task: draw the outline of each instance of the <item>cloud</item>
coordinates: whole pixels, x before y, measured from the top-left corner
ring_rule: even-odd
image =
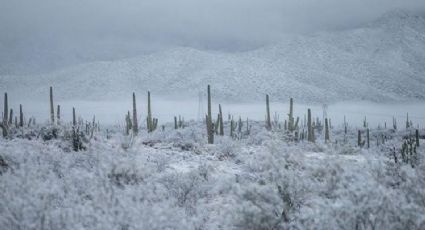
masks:
[[[66,64],[68,59],[106,59],[136,54],[148,50],[179,45],[210,49],[233,50],[245,49],[276,41],[282,33],[303,33],[315,31],[349,27],[375,19],[385,12],[393,9],[400,8],[422,12],[425,10],[424,0],[251,0],[36,0],[0,0],[0,61],[13,62],[31,58],[35,55],[47,62],[54,57],[60,56]]]

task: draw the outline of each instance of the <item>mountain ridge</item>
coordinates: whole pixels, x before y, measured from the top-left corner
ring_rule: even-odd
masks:
[[[230,53],[218,51],[208,51],[187,47],[180,47],[127,59],[88,63],[62,69],[48,74],[28,75],[0,75],[0,90],[11,91],[16,95],[31,92],[35,97],[44,95],[49,85],[53,85],[63,98],[82,99],[110,99],[126,97],[133,91],[142,92],[149,90],[158,95],[171,96],[192,97],[205,90],[207,84],[212,84],[214,98],[230,101],[243,101],[262,100],[266,93],[278,100],[286,100],[289,96],[303,102],[334,102],[344,100],[364,100],[380,102],[386,102],[416,100],[421,101],[425,100],[425,18],[402,11],[397,11],[386,14],[377,20],[359,28],[335,32],[323,32],[310,35],[286,35],[277,43],[253,50]]]

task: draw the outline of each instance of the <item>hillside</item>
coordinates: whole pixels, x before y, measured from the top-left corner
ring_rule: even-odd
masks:
[[[0,76],[0,91],[8,91],[12,96],[19,97],[24,91],[27,96],[39,97],[47,94],[48,85],[53,85],[61,98],[84,99],[106,99],[127,97],[132,90],[143,92],[148,89],[157,95],[172,96],[176,95],[194,97],[210,83],[213,88],[214,97],[234,101],[244,101],[263,100],[264,94],[269,93],[273,99],[285,99],[291,96],[302,102],[331,102],[347,100],[364,100],[380,102],[387,102],[412,100],[423,101],[425,96],[425,18],[398,11],[384,15],[374,22],[355,29],[333,32],[324,32],[312,35],[284,35],[279,43],[249,51],[231,53],[202,50],[185,47],[176,48],[134,58],[108,62],[97,62],[80,65],[41,75]]]

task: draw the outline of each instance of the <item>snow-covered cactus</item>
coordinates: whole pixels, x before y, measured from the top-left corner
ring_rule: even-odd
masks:
[[[267,93],[266,98],[266,128],[267,130],[271,130],[271,124],[270,109],[269,100],[269,96]]]
[[[234,138],[236,129],[236,125],[233,119],[233,118],[232,116],[230,123],[230,137]]]
[[[148,132],[153,132],[156,128],[154,124],[154,118],[152,116],[151,104],[151,100],[150,91],[148,91],[148,111],[147,122],[147,126]]]
[[[220,135],[223,136],[224,134],[224,128],[223,119],[222,108],[220,104],[219,105],[219,121],[220,131]]]
[[[293,98],[290,98],[290,108],[288,116],[288,130],[291,132],[295,131],[296,129],[295,121],[293,113]]]
[[[307,122],[308,129],[307,132],[308,130],[307,137],[308,141],[313,142],[315,142],[314,137],[314,127],[312,123],[312,120],[311,109],[308,109]]]
[[[137,115],[136,100],[136,96],[134,92],[133,93],[133,117],[132,124],[133,122],[132,126],[133,134],[136,135],[138,134],[138,126]]]
[[[206,118],[207,128],[208,142],[209,144],[213,144],[214,142],[214,127],[212,122],[212,118],[211,101],[211,97],[210,86],[209,84],[207,88],[208,106],[208,112]]]
[[[60,105],[57,105],[57,124],[60,125],[60,116],[61,118],[60,111]]]
[[[370,131],[368,127],[366,131],[367,133],[367,137],[366,135],[367,139],[367,148],[370,148]]]
[[[409,120],[409,115],[407,112],[406,123],[406,129],[408,129],[412,126],[410,126],[411,122]]]
[[[396,130],[397,130],[397,122],[396,118],[393,117],[393,129]]]
[[[73,124],[72,122],[74,128],[75,127],[77,126],[76,115],[75,109],[73,106]]]
[[[0,122],[0,128],[2,128],[2,135],[3,137],[7,137],[8,135],[8,129],[9,131],[8,122],[8,97],[6,92],[4,95],[4,105],[3,120],[1,124]]]
[[[11,127],[13,123],[13,109],[10,109],[9,119],[8,123],[9,127]]]
[[[126,123],[126,135],[129,135],[130,133],[131,128],[132,130],[132,123],[130,113],[130,111],[128,111],[128,112],[125,119]]]
[[[416,146],[419,147],[420,146],[419,139],[419,131],[420,130],[416,129],[415,134]]]
[[[328,143],[330,141],[329,130],[328,118],[325,118],[325,142]]]
[[[51,85],[50,88],[50,110],[51,124],[55,124],[55,116],[54,111],[53,96],[53,89]]]
[[[19,122],[19,126],[22,127],[23,127],[24,123],[23,112],[23,108],[21,103],[20,105],[20,109]]]

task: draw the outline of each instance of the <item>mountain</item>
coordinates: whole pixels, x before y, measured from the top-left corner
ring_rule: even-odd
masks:
[[[425,100],[425,18],[402,11],[396,11],[385,14],[377,20],[361,27],[341,31],[323,32],[310,35],[284,35],[278,43],[254,50],[230,53],[195,49],[187,47],[180,47],[133,58],[107,62],[95,62],[67,68],[47,74],[29,75],[0,75],[0,91],[7,91],[18,97],[23,94],[27,97],[47,96],[49,85],[53,85],[59,97],[65,99],[108,99],[129,97],[132,91],[143,93],[150,89],[154,95],[189,97],[196,97],[199,91],[205,91],[207,83],[212,85],[214,98],[230,101],[242,101],[263,100],[266,92],[275,100],[286,100],[290,96],[301,102],[331,102],[349,100],[364,100],[380,102],[406,101],[410,100],[421,101]]]

